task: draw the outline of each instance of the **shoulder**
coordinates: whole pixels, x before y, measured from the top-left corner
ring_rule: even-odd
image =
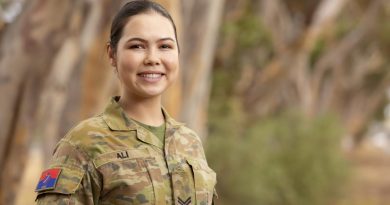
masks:
[[[84,120],[79,123],[69,131],[59,143],[59,145],[64,144],[69,144],[75,149],[85,153],[85,154],[89,156],[93,155],[88,147],[99,145],[104,141],[106,136],[112,135],[110,130],[100,115],[94,117]]]
[[[96,138],[94,137],[103,134],[107,130],[101,120],[99,116],[93,117],[80,122],[74,127],[58,142],[56,146],[50,163],[50,167],[57,167],[68,168],[78,170],[83,170],[82,166],[88,164],[90,161],[92,156],[89,150],[88,145],[93,145]]]
[[[104,121],[100,115],[82,121],[79,123],[74,127],[65,135],[64,140],[67,141],[71,141],[75,142],[77,141],[82,142],[87,141],[86,143],[94,138],[95,138],[100,135],[105,135],[109,133],[110,131],[107,125]]]
[[[177,153],[179,153],[185,156],[185,158],[205,159],[205,156],[203,146],[201,139],[195,131],[185,126],[180,126],[180,127],[175,133],[175,138],[174,136],[176,148]]]
[[[201,138],[199,136],[195,131],[188,127],[184,125],[182,125],[178,130],[179,134],[186,137],[191,138],[200,142],[201,142]]]

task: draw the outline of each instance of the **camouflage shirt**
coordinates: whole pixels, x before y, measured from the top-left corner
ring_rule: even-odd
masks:
[[[126,115],[114,98],[113,98],[102,114],[84,121],[71,130],[57,145],[48,171],[58,171],[53,185],[47,185],[42,176],[37,189],[37,204],[42,205],[54,204],[113,205],[134,205],[138,204],[151,205],[190,205],[208,205],[212,204],[215,192],[216,176],[215,172],[208,167],[200,139],[193,131],[169,117],[167,113],[163,110],[166,120],[165,145],[150,132],[130,119]]]

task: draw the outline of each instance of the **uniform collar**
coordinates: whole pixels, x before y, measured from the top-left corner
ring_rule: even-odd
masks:
[[[117,101],[119,100],[119,96],[115,96],[117,97],[112,97],[109,104],[107,105],[103,114],[103,118],[105,122],[111,130],[116,131],[127,131],[136,130],[136,123],[129,119],[124,111],[118,103]]]
[[[167,128],[177,128],[184,125],[184,123],[178,122],[171,117],[170,116],[164,107],[162,107],[162,111],[164,115],[167,126]]]
[[[111,130],[118,131],[126,131],[137,130],[137,126],[139,126],[135,122],[129,118],[119,104],[118,105],[119,96],[116,96],[111,98],[110,103],[107,105],[103,114],[103,118],[105,122]],[[162,111],[164,115],[167,127],[168,128],[177,128],[185,124],[178,122],[169,116],[168,112],[163,108],[162,107]]]

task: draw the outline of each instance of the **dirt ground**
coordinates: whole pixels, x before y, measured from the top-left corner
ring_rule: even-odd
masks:
[[[390,205],[390,152],[385,152],[384,150],[377,148],[368,142],[364,142],[359,148],[347,154],[352,166],[351,172],[350,181],[346,189],[345,195],[341,199],[336,205]]]
[[[350,180],[348,184],[345,188],[345,195],[341,196],[339,200],[332,205],[390,205],[390,153],[387,153],[373,146],[369,143],[363,143],[359,148],[347,154],[352,166]],[[27,165],[26,171],[24,175],[20,194],[16,201],[16,205],[34,204],[35,196],[34,190],[43,167],[42,156],[38,148],[33,148],[30,153],[30,159]]]

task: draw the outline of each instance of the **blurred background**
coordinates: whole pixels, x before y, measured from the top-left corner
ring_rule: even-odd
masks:
[[[180,79],[164,95],[164,105],[173,116],[195,130],[202,136],[209,164],[218,174],[218,205],[381,205],[390,204],[390,58],[390,1],[386,0],[159,0],[173,15],[179,31],[181,67]],[[0,0],[0,204],[15,205],[33,204],[35,197],[34,190],[41,172],[47,164],[56,143],[72,127],[81,120],[100,113],[110,97],[119,93],[117,80],[107,60],[106,48],[112,17],[126,0]]]

